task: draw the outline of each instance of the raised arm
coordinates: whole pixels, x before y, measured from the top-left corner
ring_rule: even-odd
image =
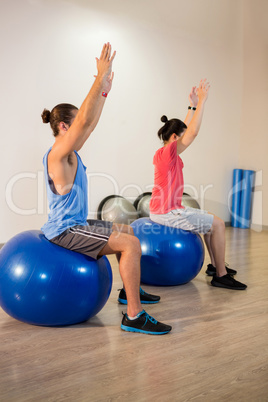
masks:
[[[193,142],[197,135],[199,131],[201,124],[203,116],[205,104],[208,97],[209,90],[210,86],[206,79],[205,80],[201,80],[199,86],[197,90],[198,101],[196,109],[192,118],[185,132],[182,137],[177,140],[177,154],[181,153]]]
[[[100,58],[96,58],[98,73],[92,86],[87,96],[81,106],[72,124],[64,135],[56,141],[53,147],[53,153],[57,153],[57,157],[64,158],[74,150],[78,151],[84,144],[98,123],[107,95],[111,89],[113,79],[112,64],[115,55],[115,51],[111,57],[111,45],[108,43],[103,46]]]
[[[198,103],[197,89],[196,87],[192,87],[191,91],[189,95],[189,103],[191,108],[196,108],[194,109],[188,109],[188,111],[185,119],[184,122],[187,126],[188,127],[193,116]]]

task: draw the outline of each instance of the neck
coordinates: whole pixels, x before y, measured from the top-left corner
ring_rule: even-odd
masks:
[[[171,140],[164,142],[164,146],[166,146],[173,142],[174,140],[169,139]]]

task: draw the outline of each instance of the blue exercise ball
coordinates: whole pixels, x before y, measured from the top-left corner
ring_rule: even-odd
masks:
[[[15,236],[4,245],[0,252],[0,305],[5,312],[16,319],[30,324],[46,326],[58,326],[74,324],[85,321],[98,313],[106,303],[110,295],[112,284],[112,271],[108,260],[105,256],[95,260],[82,254],[65,249],[48,241],[41,231],[26,231]]]
[[[202,239],[199,235],[191,232],[162,225],[156,223],[147,218],[140,218],[131,224],[135,234],[140,240],[142,252],[141,263],[141,281],[146,284],[160,286],[169,286],[185,284],[193,279],[201,270],[204,260],[204,248]]]

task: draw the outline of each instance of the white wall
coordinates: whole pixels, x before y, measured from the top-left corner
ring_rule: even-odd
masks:
[[[267,51],[268,35],[268,25],[267,21],[268,11],[268,4],[267,0],[244,0],[243,5],[243,69],[243,91],[242,114],[240,138],[239,163],[240,168],[256,170],[255,191],[253,201],[252,227],[260,230],[263,224],[268,228],[268,160],[267,156],[268,148],[268,114],[267,110],[268,88],[268,55]]]
[[[92,83],[95,72],[95,57],[99,55],[103,42],[109,40],[117,51],[114,67],[115,75],[113,89],[108,98],[100,123],[81,153],[90,174],[99,173],[110,177],[90,177],[90,208],[94,216],[99,203],[105,196],[116,192],[135,199],[139,192],[150,190],[153,182],[152,156],[160,145],[156,132],[161,127],[160,116],[165,113],[169,118],[175,117],[184,118],[187,112],[188,95],[192,85],[197,85],[200,78],[207,77],[211,83],[211,90],[199,138],[183,156],[185,167],[185,183],[195,187],[200,195],[200,186],[213,185],[206,193],[204,207],[216,213],[226,221],[230,220],[227,201],[232,179],[232,169],[238,165],[239,137],[241,121],[243,52],[243,19],[241,14],[242,0],[165,0],[135,0],[105,0],[99,2],[88,0],[14,0],[0,3],[1,59],[0,71],[1,87],[1,152],[2,168],[0,178],[0,219],[1,223],[0,242],[4,242],[19,231],[40,228],[47,218],[47,212],[42,180],[42,156],[53,142],[49,126],[42,124],[40,115],[44,107],[50,108],[61,102],[69,102],[80,106]],[[12,177],[26,172],[31,178],[20,179],[12,186]],[[21,209],[31,210],[27,216],[14,212],[14,204]],[[5,200],[11,188],[13,206]],[[116,181],[116,190],[111,180]]]

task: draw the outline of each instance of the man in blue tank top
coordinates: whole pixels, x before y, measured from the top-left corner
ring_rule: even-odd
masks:
[[[158,302],[161,297],[148,294],[140,288],[140,266],[141,248],[138,238],[134,236],[132,228],[126,225],[117,225],[113,223],[93,220],[87,221],[88,212],[87,183],[86,169],[77,153],[82,147],[98,123],[107,96],[111,89],[113,78],[112,65],[115,55],[111,50],[111,46],[108,42],[103,47],[100,58],[96,58],[98,74],[87,96],[79,109],[69,104],[60,104],[54,107],[51,112],[45,108],[42,114],[43,123],[50,123],[55,139],[53,146],[48,150],[43,159],[49,206],[50,210],[48,220],[42,229],[47,239],[56,244],[71,250],[85,254],[96,259],[104,255],[116,254],[119,262],[119,269],[124,285],[119,296],[119,302],[127,305],[127,313],[123,317],[121,328],[127,331],[158,335],[170,332],[171,326],[159,322],[145,312],[141,307],[141,303],[149,304]]]

